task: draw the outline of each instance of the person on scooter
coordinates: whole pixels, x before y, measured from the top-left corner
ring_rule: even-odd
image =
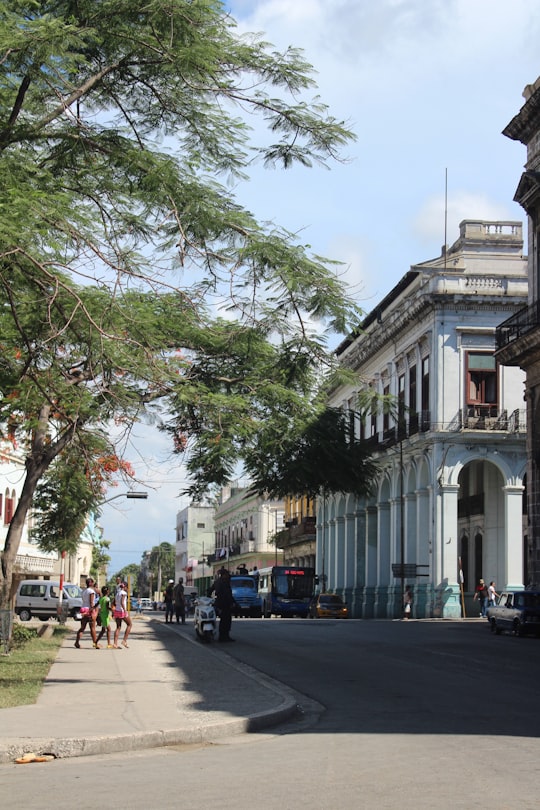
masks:
[[[229,570],[221,568],[219,572],[219,577],[215,586],[215,605],[220,618],[218,642],[232,642],[235,640],[229,636],[232,623],[232,613],[234,605],[234,600],[231,587]]]

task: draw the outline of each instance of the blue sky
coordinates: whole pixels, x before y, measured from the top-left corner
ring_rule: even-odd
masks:
[[[227,4],[241,31],[260,32],[280,50],[290,45],[300,47],[317,72],[318,92],[336,118],[346,120],[358,139],[346,149],[347,162],[324,169],[282,171],[254,168],[250,182],[235,189],[236,198],[261,220],[272,221],[294,233],[317,254],[343,261],[342,273],[363,308],[368,311],[392,288],[412,264],[439,256],[445,233],[445,179],[447,175],[447,240],[450,245],[457,237],[461,219],[507,219],[524,221],[523,211],[512,200],[526,158],[525,147],[504,137],[501,132],[523,104],[522,90],[539,77],[540,6],[530,0],[253,0],[236,0]],[[176,512],[188,503],[177,495],[186,483],[177,459],[170,455],[167,438],[141,426],[126,452],[141,479],[136,488],[149,490],[148,501],[117,499],[105,508],[100,522],[111,545],[111,572],[140,559],[143,550],[163,541],[174,542]]]

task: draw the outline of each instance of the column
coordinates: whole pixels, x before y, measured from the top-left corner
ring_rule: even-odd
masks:
[[[517,486],[508,485],[503,487],[505,508],[504,529],[504,589],[519,589],[523,587],[523,546],[522,513],[523,485]]]

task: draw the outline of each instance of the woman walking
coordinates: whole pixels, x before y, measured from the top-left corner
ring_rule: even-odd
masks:
[[[118,643],[123,620],[126,626],[122,643],[123,647],[128,648],[127,642],[132,626],[132,622],[127,609],[127,585],[124,581],[116,591],[115,604],[113,615],[116,621],[116,628],[114,636],[114,649],[119,649]]]

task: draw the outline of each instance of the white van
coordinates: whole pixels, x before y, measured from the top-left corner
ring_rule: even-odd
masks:
[[[21,621],[28,621],[34,616],[43,621],[53,618],[57,618],[57,612],[59,592],[59,582],[44,580],[23,580],[18,586],[15,603],[15,613],[20,616]],[[71,583],[64,583],[63,590],[63,601],[67,607],[67,615],[75,619],[81,620],[82,593],[79,586]]]

